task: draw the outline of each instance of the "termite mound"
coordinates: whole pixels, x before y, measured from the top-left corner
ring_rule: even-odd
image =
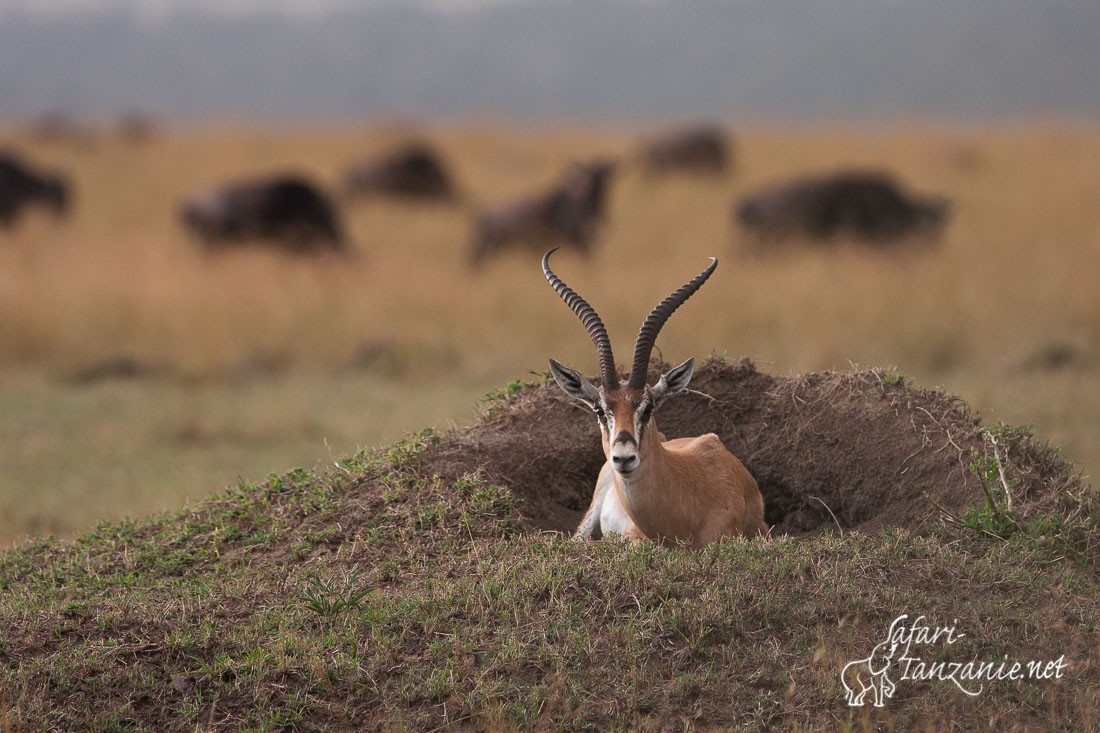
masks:
[[[1002,435],[995,452],[989,432],[962,400],[943,392],[915,387],[895,373],[875,369],[851,372],[818,372],[797,376],[773,376],[760,371],[748,360],[732,365],[712,358],[698,367],[689,391],[667,401],[656,415],[658,428],[669,438],[715,432],[752,472],[765,498],[766,518],[776,534],[810,535],[829,529],[874,531],[887,527],[903,527],[922,533],[938,522],[942,511],[957,513],[986,499],[979,474],[1000,463],[1017,506],[1037,508],[1056,501],[1060,490],[1076,480],[1072,467],[1053,451],[1034,442],[1025,430]],[[526,387],[428,458],[433,470],[448,476],[476,470],[511,489],[519,500],[521,512],[532,529],[572,532],[590,501],[595,479],[604,460],[594,415],[551,384]],[[666,366],[653,364],[650,382]]]

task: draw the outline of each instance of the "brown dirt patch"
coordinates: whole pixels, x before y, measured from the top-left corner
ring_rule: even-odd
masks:
[[[931,500],[954,512],[984,500],[980,481],[969,469],[975,457],[989,450],[980,422],[959,399],[939,391],[916,388],[878,369],[848,373],[824,372],[792,377],[773,376],[760,372],[747,359],[734,366],[711,359],[698,368],[689,391],[667,402],[656,417],[659,427],[670,439],[713,431],[745,463],[760,485],[773,533],[810,534],[837,527],[870,531],[893,526],[925,531],[935,523],[938,512]],[[508,486],[519,497],[522,511],[532,528],[572,532],[587,507],[603,458],[595,419],[587,408],[567,398],[554,384],[526,388],[428,458],[428,469],[449,476],[480,469],[492,480]],[[1018,506],[1049,502],[1069,470],[1065,463],[1044,460],[1028,437],[1005,449],[1007,469]]]

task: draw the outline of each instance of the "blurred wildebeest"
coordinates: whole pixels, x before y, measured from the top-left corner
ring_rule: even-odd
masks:
[[[454,186],[440,155],[430,146],[422,142],[413,142],[380,157],[366,161],[352,167],[346,172],[344,184],[345,193],[349,196],[377,194],[433,200],[449,200],[455,197]]]
[[[286,175],[228,184],[199,193],[185,200],[179,210],[184,226],[209,248],[214,249],[227,245],[246,243],[251,240],[264,240],[292,251],[305,252],[328,250],[343,251],[346,245],[337,209],[328,196],[312,183],[300,176]]]
[[[148,141],[156,135],[157,126],[153,119],[149,116],[140,112],[130,111],[120,116],[116,125],[117,133],[120,139],[128,143],[143,143]]]
[[[66,179],[58,173],[35,171],[19,157],[14,154],[0,151],[0,227],[12,227],[24,208],[31,205],[40,204],[48,208],[56,215],[64,214],[68,209],[70,197],[70,187]]]
[[[883,242],[911,235],[936,234],[947,218],[948,204],[946,199],[913,197],[905,194],[890,175],[880,172],[846,171],[827,176],[802,179],[772,188],[741,200],[735,208],[735,217],[746,231],[763,239],[803,238],[821,240],[844,236],[873,241]]]
[[[693,127],[670,130],[645,142],[641,150],[640,157],[645,170],[651,173],[662,173],[676,171],[714,173],[724,173],[732,164],[731,141],[726,131],[715,125],[700,125]]]
[[[476,266],[485,258],[500,250],[518,246],[525,246],[540,250],[550,244],[569,244],[587,254],[605,214],[607,192],[615,164],[604,159],[585,163],[574,163],[565,173],[560,181],[544,192],[504,203],[483,212],[477,218],[470,255],[471,263]]]
[[[96,143],[97,136],[93,128],[87,124],[78,121],[66,112],[55,110],[43,114],[30,122],[28,132],[30,137],[37,142],[46,143],[67,143],[86,148],[90,147]]]

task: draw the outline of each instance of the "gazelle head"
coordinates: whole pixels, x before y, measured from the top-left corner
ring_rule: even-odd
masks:
[[[601,373],[600,386],[593,385],[575,370],[553,359],[549,361],[551,373],[563,391],[587,403],[596,413],[602,434],[604,451],[613,469],[627,479],[640,468],[644,459],[642,445],[650,430],[655,430],[653,418],[655,411],[664,400],[686,388],[693,374],[694,359],[690,358],[661,376],[653,386],[647,385],[648,365],[657,335],[671,314],[702,286],[717,266],[717,258],[711,258],[711,263],[704,271],[660,302],[644,321],[636,339],[631,371],[627,381],[619,381],[609,336],[598,314],[587,302],[553,273],[548,261],[555,248],[546,252],[542,260],[543,271],[550,285],[581,320],[596,347]]]

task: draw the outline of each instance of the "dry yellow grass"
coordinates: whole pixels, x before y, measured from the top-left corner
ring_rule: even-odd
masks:
[[[941,384],[989,412],[987,419],[1029,423],[1093,473],[1100,465],[1100,293],[1094,283],[1100,259],[1100,127],[1049,123],[1008,126],[752,127],[738,130],[735,173],[718,180],[647,181],[628,166],[613,187],[611,215],[597,251],[589,262],[563,253],[555,269],[601,311],[624,362],[641,319],[657,300],[703,267],[709,254],[722,258],[715,278],[669,324],[657,345],[669,361],[712,352],[752,357],[779,374],[857,364],[895,367],[927,385]],[[485,125],[457,125],[426,130],[450,162],[469,202],[456,207],[367,202],[347,209],[348,226],[361,258],[313,261],[251,251],[210,258],[201,256],[178,228],[174,211],[182,195],[214,182],[275,170],[300,170],[333,187],[347,163],[384,148],[406,133],[392,124],[367,127],[169,130],[146,146],[106,140],[84,147],[34,145],[13,131],[2,135],[37,161],[69,169],[77,185],[76,213],[63,224],[33,216],[15,233],[0,233],[0,401],[24,387],[27,372],[59,373],[123,354],[202,378],[249,362],[281,363],[309,373],[344,364],[363,342],[390,342],[401,363],[386,379],[426,405],[463,384],[472,405],[482,387],[542,369],[551,355],[586,371],[595,371],[594,354],[579,325],[544,284],[535,253],[515,253],[474,274],[464,266],[470,216],[475,206],[532,190],[552,179],[572,158],[630,152],[638,131],[626,128],[535,129]],[[939,248],[919,253],[870,252],[852,247],[749,260],[738,249],[729,209],[736,197],[773,181],[841,166],[887,167],[915,191],[946,195],[954,201],[953,219]],[[8,469],[28,473],[26,461],[51,461],[50,454],[21,456],[7,453]],[[0,507],[24,501],[10,493],[44,488],[1,486]],[[372,414],[362,415],[364,436],[377,436]],[[207,478],[213,490],[234,477],[215,472]],[[1055,369],[1043,357],[1058,352],[1071,358]],[[72,523],[46,523],[67,532]]]

